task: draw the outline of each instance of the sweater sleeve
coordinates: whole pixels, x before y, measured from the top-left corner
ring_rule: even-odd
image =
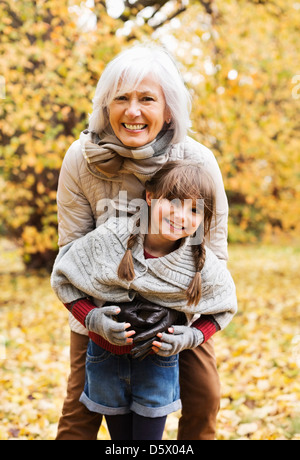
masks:
[[[98,228],[84,236],[62,247],[55,261],[51,276],[51,285],[57,296],[63,304],[69,304],[78,299],[85,298],[93,298],[100,302],[106,302],[105,291],[106,285],[102,271],[105,271],[104,254],[104,236]]]
[[[112,227],[120,222],[112,219],[86,235],[76,240],[61,248],[55,261],[51,276],[51,285],[59,300],[64,304],[69,304],[78,299],[84,298],[88,298],[92,299],[98,307],[103,305],[107,301],[114,302],[131,301],[135,295],[133,290],[129,289],[129,281],[120,280],[117,275],[117,270],[119,261],[125,252],[124,247],[114,232],[110,230],[109,223]]]
[[[208,316],[202,316],[191,325],[191,327],[193,327],[201,331],[203,335],[204,339],[202,343],[204,343],[208,341],[220,328],[216,322],[214,321],[212,316],[206,315]]]
[[[81,240],[77,240],[62,247],[59,252],[55,261],[52,271],[50,281],[52,288],[59,299],[64,304],[68,304],[80,298],[88,297],[88,293],[80,289],[72,279],[77,279],[76,273],[80,273],[78,264],[79,260],[76,256],[78,246],[81,246]]]
[[[74,301],[70,303],[65,303],[65,306],[68,310],[75,318],[77,320],[85,327],[85,321],[87,314],[95,308],[97,308],[90,299],[86,298],[82,298]]]

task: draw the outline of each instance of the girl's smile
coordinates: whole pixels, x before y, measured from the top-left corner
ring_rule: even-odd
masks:
[[[174,230],[174,231],[178,230],[181,231],[185,228],[183,226],[172,221],[169,221],[171,220],[165,218],[165,221],[169,224],[170,228]]]

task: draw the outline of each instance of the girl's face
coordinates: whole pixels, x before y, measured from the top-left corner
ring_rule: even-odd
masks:
[[[146,199],[151,211],[149,232],[152,235],[158,235],[161,241],[165,240],[169,242],[178,240],[194,234],[199,227],[203,220],[204,212],[201,206],[202,200],[197,200],[187,199],[182,201],[178,200],[158,199],[153,199],[151,192],[146,192]]]
[[[169,111],[166,107],[164,95],[161,86],[150,76],[144,79],[134,91],[119,95],[113,100],[109,106],[109,118],[111,126],[115,134],[124,145],[131,147],[140,147],[153,141],[161,130],[165,122],[170,119]]]

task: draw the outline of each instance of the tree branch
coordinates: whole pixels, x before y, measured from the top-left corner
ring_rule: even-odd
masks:
[[[131,9],[136,8],[143,9],[150,6],[151,7],[155,7],[155,5],[159,9],[167,3],[168,3],[169,0],[139,0],[132,4],[127,0],[124,2],[125,7]]]
[[[187,7],[183,6],[181,8],[176,11],[170,16],[165,19],[165,20],[158,24],[151,27],[155,30],[157,29],[166,23],[170,21],[177,16],[183,12],[186,11]]]

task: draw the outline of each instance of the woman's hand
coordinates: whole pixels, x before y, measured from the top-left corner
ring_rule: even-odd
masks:
[[[202,332],[197,329],[193,327],[185,326],[173,326],[167,329],[169,333],[161,333],[157,334],[161,341],[154,341],[152,345],[152,350],[159,355],[166,357],[174,355],[186,349],[191,349],[196,347],[202,343],[204,339]]]

